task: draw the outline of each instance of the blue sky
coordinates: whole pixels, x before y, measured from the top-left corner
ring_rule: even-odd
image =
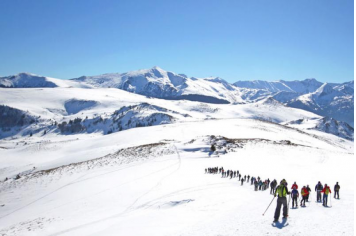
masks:
[[[2,0],[0,4],[0,76],[12,75],[21,72],[27,72],[59,78],[67,79],[81,76],[115,72],[122,72],[158,66],[166,70],[197,77],[218,76],[230,82],[241,80],[297,80],[312,78],[325,82],[346,82],[354,79],[354,41],[353,0],[300,0],[296,1],[276,0],[237,0],[203,1],[187,0],[171,1],[167,0],[157,1],[131,1],[83,0],[34,1]]]

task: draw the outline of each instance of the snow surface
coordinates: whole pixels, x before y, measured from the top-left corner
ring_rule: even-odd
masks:
[[[12,177],[20,171],[28,174],[17,180],[11,179],[0,183],[1,195],[0,232],[5,235],[237,235],[282,235],[286,234],[297,235],[302,232],[306,235],[352,235],[354,230],[353,217],[354,181],[353,170],[354,164],[353,143],[324,133],[320,136],[309,134],[277,124],[263,121],[244,119],[228,119],[181,123],[132,129],[108,135],[90,135],[54,136],[46,143],[42,137],[27,141],[27,145],[16,145],[17,140],[0,141],[1,163],[1,178]],[[312,192],[311,200],[307,207],[294,210],[290,209],[290,217],[285,225],[272,226],[275,202],[264,217],[262,214],[273,197],[266,191],[254,192],[252,186],[245,183],[242,187],[236,179],[223,178],[219,175],[204,174],[204,168],[222,166],[226,169],[239,170],[243,174],[279,180],[285,177],[289,183],[296,181],[300,185],[309,184],[312,188],[319,180],[332,186],[338,180],[341,186],[341,200],[331,199],[332,208],[325,208],[315,201],[315,191]],[[231,149],[225,154],[211,154],[209,150],[212,140],[211,135],[245,140],[241,147]],[[43,171],[60,166],[62,168]],[[291,143],[281,141],[288,139]]]

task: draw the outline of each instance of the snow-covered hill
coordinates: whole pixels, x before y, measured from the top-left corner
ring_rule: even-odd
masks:
[[[171,123],[196,121],[210,119],[229,119],[238,118],[263,120],[278,123],[302,119],[321,118],[317,115],[298,109],[287,107],[270,97],[255,103],[241,104],[209,104],[200,102],[167,100],[146,97],[121,90],[113,89],[53,88],[42,88],[34,89],[28,88],[26,89],[0,89],[0,101],[11,109],[18,110],[19,117],[11,117],[19,120],[23,114],[33,118],[34,122],[20,126],[17,123],[0,130],[0,137],[20,137],[33,135],[38,136],[57,134],[92,133],[101,133],[106,134],[132,128]],[[4,112],[0,114],[1,118],[6,119],[8,114]]]
[[[354,231],[354,195],[354,156],[353,142],[320,132],[311,134],[289,127],[269,122],[249,119],[223,119],[169,124],[162,126],[142,127],[106,135],[89,135],[85,134],[36,136],[10,140],[0,140],[1,165],[0,180],[0,234],[5,235],[156,235],[205,235],[299,235],[303,228],[303,235],[352,235]],[[245,182],[243,186],[236,178],[221,178],[221,174],[204,174],[207,167],[223,167],[227,170],[239,170],[242,175],[281,180],[285,178],[290,185],[295,181],[301,186],[309,184],[312,189],[310,200],[305,207],[294,209],[289,205],[289,219],[272,225],[276,200],[263,217],[262,215],[273,198],[268,191],[254,191],[250,183]],[[319,181],[332,187],[337,180],[341,186],[339,201],[329,197],[328,208],[315,201],[314,185]],[[271,109],[280,104],[267,100]],[[216,144],[217,152],[211,153],[209,147]],[[14,179],[19,172],[20,178]]]

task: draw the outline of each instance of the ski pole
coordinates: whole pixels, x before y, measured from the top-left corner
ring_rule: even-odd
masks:
[[[274,196],[271,202],[268,206],[264,213],[263,212],[263,217],[264,215],[267,211],[275,198],[275,196]]]
[[[289,193],[289,197],[287,211],[287,216],[289,213],[290,200],[291,198]]]
[[[331,194],[329,194],[330,196],[330,207],[332,207],[332,205],[331,198],[332,200]]]

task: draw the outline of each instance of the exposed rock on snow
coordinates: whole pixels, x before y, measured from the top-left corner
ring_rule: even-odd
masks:
[[[77,118],[68,122],[64,121],[58,125],[60,132],[65,134],[69,134],[81,132],[87,132],[89,133],[101,131],[105,134],[109,134],[115,132],[125,130],[132,128],[168,124],[174,122],[175,120],[174,116],[189,117],[189,115],[185,114],[181,114],[177,112],[160,107],[148,104],[149,103],[141,103],[141,104],[130,106],[124,106],[118,110],[114,111],[111,115],[107,115],[106,117],[98,116],[92,118],[80,119],[82,118]]]
[[[36,118],[32,116],[27,112],[14,108],[8,106],[0,105],[0,138],[15,135],[26,127],[36,122]]]
[[[336,120],[332,118],[328,117],[322,117],[324,118],[314,119],[300,119],[293,121],[287,122],[286,125],[287,125],[302,129],[316,130],[331,134],[350,140],[354,140],[354,128],[345,122]]]
[[[341,121],[338,121],[332,118],[328,117],[323,117],[325,118],[320,119],[318,123],[316,125],[314,129],[328,133],[336,135],[340,137],[345,138],[350,140],[354,140],[354,128],[353,128],[345,122]]]
[[[75,114],[81,111],[86,109],[93,108],[94,106],[98,105],[98,102],[91,100],[84,100],[74,99],[70,99],[64,103],[65,108],[68,114]]]

